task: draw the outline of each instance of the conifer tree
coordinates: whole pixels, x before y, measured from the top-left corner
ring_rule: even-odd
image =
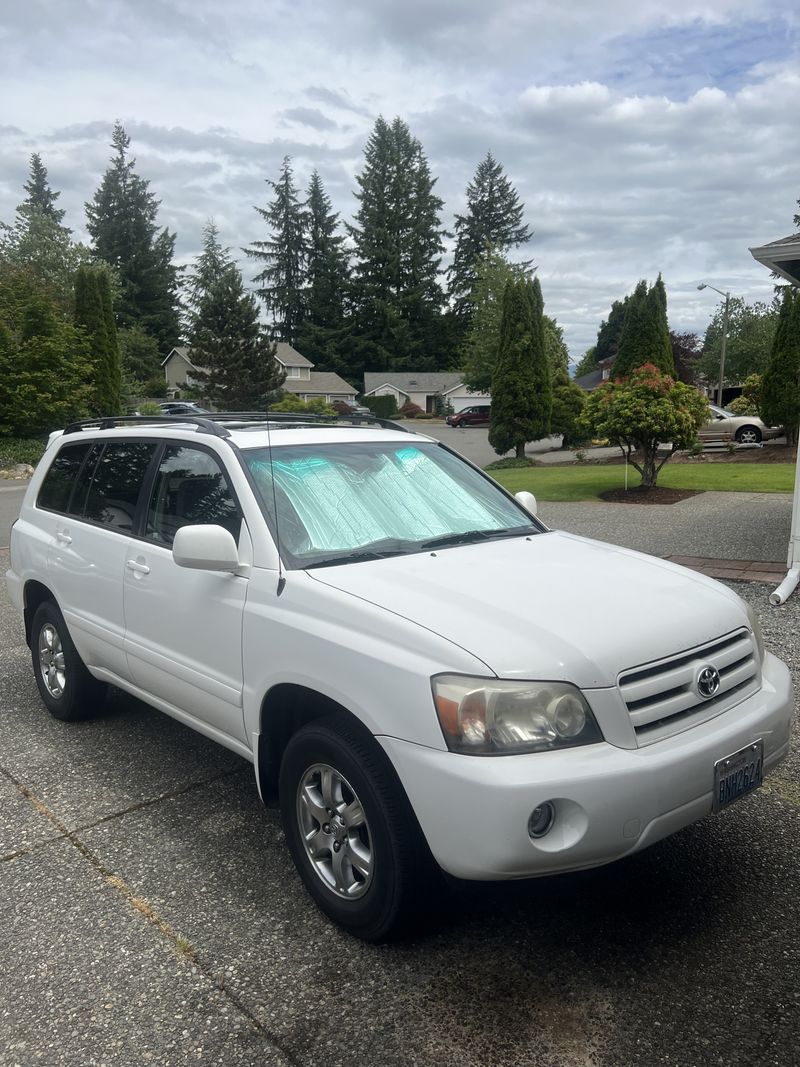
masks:
[[[359,205],[353,225],[348,227],[355,249],[351,291],[356,327],[353,342],[354,366],[387,370],[405,369],[436,370],[443,358],[439,328],[443,295],[437,278],[443,249],[440,216],[443,203],[434,191],[435,182],[421,146],[402,119],[395,118],[390,125],[381,116],[376,122],[365,148],[364,166],[357,176]]]
[[[796,444],[800,422],[800,292],[787,285],[783,290],[777,328],[775,333],[770,360],[762,378],[761,413],[763,420],[769,425],[785,426],[791,441]]]
[[[338,352],[346,333],[344,326],[344,303],[347,284],[347,260],[343,245],[343,236],[337,233],[339,215],[333,212],[331,202],[325,191],[321,178],[315,169],[310,179],[305,206],[305,248],[306,264],[305,317],[299,332],[298,349],[321,370],[348,370]]]
[[[33,153],[30,158],[30,171],[28,180],[24,185],[26,197],[16,210],[22,215],[27,215],[33,210],[37,211],[60,227],[66,212],[55,207],[55,202],[61,195],[59,191],[53,191],[49,184],[47,170],[44,166],[38,153]],[[67,233],[71,232],[66,227],[62,227]]]
[[[525,276],[524,268],[508,262],[502,253],[490,247],[476,260],[474,281],[469,300],[474,310],[470,320],[462,350],[462,362],[463,380],[469,389],[478,392],[490,392],[493,373],[497,357],[505,289],[509,280],[516,280]]]
[[[550,427],[553,395],[552,390],[552,372],[547,350],[544,316],[544,304],[540,281],[536,276],[533,281],[525,279],[525,291],[531,310],[531,338],[529,350],[532,372],[534,402],[530,414],[534,432],[527,440],[538,440],[550,434]]]
[[[666,312],[666,293],[660,274],[657,281],[649,290],[645,280],[641,280],[634,291],[627,299],[624,322],[619,341],[618,352],[613,368],[613,378],[625,378],[635,369],[646,364],[657,366],[663,373],[674,377],[675,370]]]
[[[92,201],[86,204],[87,227],[93,240],[93,250],[96,257],[110,264],[118,273],[121,289],[117,307],[118,320],[121,327],[140,325],[157,340],[164,355],[179,342],[180,330],[177,292],[179,275],[173,263],[175,235],[157,226],[158,201],[149,189],[149,182],[135,174],[135,159],[129,156],[130,139],[121,124],[116,123],[112,138],[113,156]]]
[[[595,349],[595,362],[617,356],[619,342],[624,324],[628,299],[627,295],[622,301],[613,301],[607,320],[602,320],[598,333]]]
[[[513,448],[518,458],[524,458],[525,443],[537,437],[539,426],[536,420],[536,388],[531,350],[534,329],[532,300],[524,280],[509,280],[504,291],[499,348],[492,381],[492,402],[489,441],[497,453],[501,455]]]
[[[528,225],[523,221],[524,207],[514,187],[506,175],[501,164],[490,153],[478,164],[474,177],[467,187],[467,212],[463,215],[456,215],[455,226],[456,244],[453,261],[448,273],[450,277],[450,294],[457,316],[468,322],[472,310],[470,296],[475,280],[476,263],[490,248],[501,254],[530,241],[532,233]]]
[[[76,326],[82,328],[89,344],[89,352],[92,364],[92,391],[90,406],[92,413],[99,416],[120,414],[121,408],[119,358],[116,338],[116,332],[110,307],[110,291],[106,272],[93,267],[84,265],[77,270],[75,281],[75,302],[74,321]],[[109,336],[109,328],[113,329],[113,336]]]
[[[186,333],[191,333],[195,316],[204,296],[230,265],[233,261],[230,255],[230,249],[221,245],[218,228],[213,219],[208,219],[202,230],[202,251],[196,259],[192,270],[187,273],[184,284],[184,301]]]
[[[279,388],[285,375],[275,360],[275,345],[259,321],[259,312],[256,298],[245,291],[240,270],[233,264],[229,264],[218,278],[207,288],[199,301],[187,341],[192,352],[192,360],[198,370],[192,374],[202,389],[205,398],[221,410],[265,409],[271,393]]]
[[[305,241],[305,211],[298,199],[290,157],[283,158],[278,181],[266,179],[274,194],[273,200],[267,208],[254,207],[268,225],[271,234],[264,240],[254,241],[249,248],[244,249],[247,255],[264,265],[263,270],[252,279],[260,286],[257,290],[273,320],[273,333],[278,339],[295,345],[305,314],[306,256]]]

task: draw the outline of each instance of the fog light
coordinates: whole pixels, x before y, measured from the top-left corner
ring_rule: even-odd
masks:
[[[549,802],[545,802],[534,809],[529,818],[528,823],[528,832],[530,837],[534,839],[543,837],[551,830],[555,816],[555,810],[553,804]]]

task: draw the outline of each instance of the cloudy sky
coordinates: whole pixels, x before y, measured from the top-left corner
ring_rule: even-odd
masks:
[[[464,206],[464,190],[478,160],[491,148],[516,183],[535,235],[524,255],[538,265],[548,310],[562,323],[574,359],[593,343],[599,322],[640,277],[666,277],[672,328],[704,330],[715,294],[695,290],[699,279],[755,300],[772,297],[770,276],[749,256],[748,247],[790,234],[800,187],[800,15],[796,0],[229,0],[6,0],[0,8],[0,219],[12,219],[32,151],[40,152],[76,235],[85,237],[83,209],[107,164],[112,123],[120,118],[131,136],[138,168],[162,201],[161,221],[177,232],[181,260],[196,253],[203,221],[213,214],[227,244],[237,247],[264,236],[252,206],[267,201],[266,176],[275,177],[282,156],[291,155],[302,183],[317,166],[342,217],[352,216],[354,180],[367,134],[377,114],[401,115],[424,145],[446,206],[445,223]]]

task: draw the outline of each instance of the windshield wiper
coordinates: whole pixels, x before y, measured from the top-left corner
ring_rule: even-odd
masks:
[[[473,543],[481,541],[503,538],[524,536],[538,532],[535,527],[521,527],[468,531],[446,535],[421,542],[420,548],[424,550]]]
[[[359,551],[315,561],[307,564],[304,569],[308,569],[332,566],[356,562],[379,560],[408,553],[406,548],[381,551]]]

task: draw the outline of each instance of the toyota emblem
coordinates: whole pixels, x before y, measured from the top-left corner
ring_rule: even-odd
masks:
[[[719,672],[714,666],[705,666],[699,673],[697,679],[697,687],[701,696],[705,698],[710,698],[716,695],[720,687],[721,681]]]

